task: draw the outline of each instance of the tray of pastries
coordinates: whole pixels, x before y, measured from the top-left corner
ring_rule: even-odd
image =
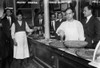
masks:
[[[64,42],[62,42],[58,40],[52,42],[50,42],[49,45],[57,48],[64,48],[65,47],[63,43]]]
[[[78,48],[80,48],[81,46],[81,48],[86,46],[88,43],[85,41],[78,41],[74,40],[70,40],[68,41],[64,41],[64,45],[67,47]]]
[[[76,51],[76,55],[85,59],[92,59],[93,57],[94,49],[80,49]]]

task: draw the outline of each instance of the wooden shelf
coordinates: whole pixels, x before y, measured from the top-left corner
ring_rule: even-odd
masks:
[[[18,10],[32,10],[32,8],[18,8]]]

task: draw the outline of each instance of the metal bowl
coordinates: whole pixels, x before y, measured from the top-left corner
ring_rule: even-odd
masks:
[[[67,47],[77,48],[81,48],[86,46],[88,43],[85,41],[64,41],[64,45]]]

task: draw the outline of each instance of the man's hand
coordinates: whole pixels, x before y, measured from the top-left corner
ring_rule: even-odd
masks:
[[[17,46],[17,43],[15,39],[13,39],[14,43],[14,46]]]
[[[66,33],[62,30],[59,30],[57,34],[63,38],[65,34]]]
[[[2,24],[0,22],[0,27],[2,27]]]

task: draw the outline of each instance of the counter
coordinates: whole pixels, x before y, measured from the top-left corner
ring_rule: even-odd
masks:
[[[90,61],[77,56],[76,56],[75,52],[74,54],[74,49],[70,50],[67,50],[67,48],[59,48],[53,47],[49,45],[48,45],[47,41],[45,45],[42,40],[42,42],[38,42],[40,41],[38,39],[37,41],[32,39],[28,39],[29,41],[30,47],[32,51],[33,57],[37,63],[42,67],[40,68],[96,68],[89,65],[88,64]],[[72,50],[73,52],[71,52]]]

